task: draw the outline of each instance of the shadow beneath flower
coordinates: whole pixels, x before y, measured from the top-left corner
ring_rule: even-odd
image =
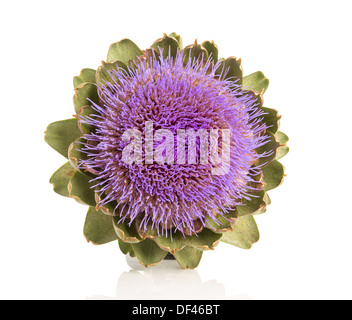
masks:
[[[128,264],[132,269],[128,272],[122,273],[118,281],[115,297],[109,297],[100,295],[96,295],[88,298],[88,300],[193,300],[252,300],[252,297],[246,294],[242,294],[233,296],[227,296],[225,286],[215,280],[211,280],[203,283],[197,271],[189,269],[187,270],[182,270],[176,261],[169,260],[165,260],[155,267],[145,268],[138,263],[135,259],[128,259]]]

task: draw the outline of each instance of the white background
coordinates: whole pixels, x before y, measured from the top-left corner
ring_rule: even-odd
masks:
[[[351,1],[221,1],[150,1],[76,1],[2,1],[0,5],[1,106],[0,209],[0,299],[11,299],[179,298],[280,299],[351,299],[352,269],[351,245],[352,212],[351,207],[351,157],[352,99]],[[150,46],[156,38],[174,31],[182,35],[186,45],[194,41],[215,40],[223,57],[234,56],[242,58],[245,75],[261,69],[272,82],[265,96],[265,105],[278,109],[283,116],[281,129],[290,136],[291,153],[283,160],[287,175],[285,184],[269,193],[273,201],[266,214],[257,218],[262,240],[248,252],[222,243],[213,252],[206,252],[200,265],[195,271],[179,271],[164,267],[142,271],[131,271],[115,243],[97,247],[87,243],[82,234],[86,208],[53,192],[48,180],[51,175],[66,160],[46,145],[43,138],[47,123],[71,117],[73,113],[72,96],[72,79],[84,67],[96,68],[105,57],[110,43],[129,37],[142,48]]]

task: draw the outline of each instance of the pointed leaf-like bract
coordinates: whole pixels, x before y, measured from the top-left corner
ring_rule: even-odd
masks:
[[[150,239],[154,239],[158,236],[157,229],[153,227],[152,223],[148,223],[146,226],[142,225],[143,217],[144,216],[140,215],[136,217],[135,222],[135,226],[137,231],[139,235],[143,240],[148,238]]]
[[[209,57],[216,63],[218,60],[218,48],[214,41],[204,41],[202,44],[202,45],[208,52]]]
[[[243,216],[245,217],[240,217],[233,231],[229,231],[222,235],[221,241],[238,247],[244,249],[250,249],[254,243],[258,242],[260,237],[258,229],[255,221],[253,216]]]
[[[284,133],[280,131],[279,130],[276,134],[276,136],[278,139],[280,143],[280,144],[284,145],[289,141],[289,137]]]
[[[169,252],[172,254],[183,249],[190,241],[192,237],[186,236],[185,238],[181,232],[177,232],[172,235],[172,240],[170,235],[169,233],[166,237],[165,235],[157,236],[154,240],[159,246],[160,248]]]
[[[164,259],[167,254],[167,251],[161,249],[153,240],[147,239],[143,241],[132,245],[133,250],[138,260],[146,267],[158,264],[159,263]]]
[[[269,85],[269,81],[264,75],[262,72],[258,71],[258,72],[253,73],[243,78],[243,86],[244,88],[249,90],[253,90],[259,93],[261,93],[264,89],[264,93],[266,91]]]
[[[96,112],[91,105],[86,105],[81,108],[78,114],[78,126],[82,133],[83,134],[87,134],[92,133],[95,129],[95,127],[91,125],[89,125],[83,122],[80,117],[89,117],[94,114],[96,114]]]
[[[108,52],[107,58],[107,62],[120,61],[124,63],[126,65],[130,65],[130,62],[136,60],[139,56],[143,55],[143,53],[134,42],[128,39],[124,39],[111,45]]]
[[[171,37],[170,37],[165,34],[163,38],[156,40],[151,47],[157,51],[158,53],[160,48],[161,49],[163,50],[163,57],[164,59],[170,55],[172,57],[176,57],[177,52],[179,48],[179,46],[178,42],[175,38]]]
[[[284,167],[279,161],[275,160],[274,161],[269,164],[271,165],[266,166],[263,170],[264,181],[266,185],[264,187],[264,191],[268,191],[273,189],[277,187],[283,182],[284,178]]]
[[[113,71],[121,70],[121,69],[127,72],[128,70],[126,64],[120,61],[115,61],[111,62],[102,62],[102,66],[99,67],[96,74],[96,82],[99,87],[103,86],[107,83],[111,83],[118,82],[118,81],[114,75]]]
[[[278,160],[285,156],[289,151],[289,147],[285,144],[289,141],[289,137],[284,133],[279,131],[275,134],[280,144],[279,151],[276,159]]]
[[[68,186],[69,182],[76,171],[71,165],[69,162],[68,162],[60,168],[54,173],[50,179],[50,183],[54,186],[54,191],[59,194],[66,197],[70,197],[69,196]]]
[[[96,206],[95,197],[95,192],[90,188],[91,186],[90,182],[89,182],[91,178],[77,171],[73,176],[70,182],[68,187],[69,191],[69,196],[73,198],[79,202],[80,203],[85,204],[91,206]]]
[[[116,233],[122,241],[129,243],[137,243],[141,241],[142,241],[142,239],[139,235],[135,227],[134,222],[133,222],[131,226],[126,222],[118,222],[121,218],[118,216],[114,216],[113,219],[113,226],[115,230]]]
[[[107,243],[117,240],[118,238],[113,227],[112,221],[112,217],[106,215],[100,211],[96,211],[94,207],[90,207],[87,214],[84,227],[84,234],[87,241],[97,245],[101,245]]]
[[[131,257],[135,257],[135,255],[131,244],[124,242],[119,238],[118,237],[118,241],[119,247],[122,253],[126,255],[129,253]]]
[[[223,213],[223,215],[218,215],[216,218],[216,223],[211,217],[207,217],[207,223],[206,228],[210,228],[213,232],[218,233],[222,233],[233,229],[233,227],[237,221],[238,217],[238,213],[237,209],[233,209],[235,210],[232,210],[227,213]]]
[[[85,138],[80,137],[80,138],[73,142],[69,147],[68,152],[68,156],[71,166],[75,168],[76,170],[82,172],[80,173],[89,175],[87,172],[87,168],[84,168],[79,165],[79,160],[82,159],[86,159],[88,155],[80,150],[84,145],[87,142]]]
[[[211,250],[215,248],[218,244],[220,239],[222,236],[222,234],[216,233],[210,230],[211,229],[204,228],[203,231],[194,236],[192,236],[190,241],[188,243],[189,246],[196,248],[200,250]]]
[[[289,148],[288,146],[284,145],[285,146],[280,146],[279,149],[279,151],[276,159],[278,160],[282,158],[288,154],[290,149]]]
[[[270,164],[276,157],[277,156],[280,145],[280,144],[274,134],[267,130],[266,135],[267,135],[269,140],[268,141],[265,145],[257,149],[258,154],[263,154],[264,156],[259,159],[258,164],[261,165],[266,166]]]
[[[68,159],[68,149],[72,142],[79,138],[82,134],[78,127],[78,123],[77,119],[68,119],[70,120],[65,120],[52,123],[47,128],[45,135],[45,141],[54,149],[66,158]]]
[[[241,200],[243,205],[238,206],[237,208],[240,217],[250,215],[254,215],[264,213],[268,204],[266,201],[266,195],[264,191],[262,191],[257,193],[253,194],[253,197],[249,200],[245,199]]]
[[[241,60],[234,57],[231,57],[221,62],[219,67],[216,71],[217,76],[218,75],[222,74],[222,79],[230,80],[234,82],[239,85],[241,85],[243,80],[243,72],[241,64]]]
[[[102,199],[100,195],[99,195],[97,191],[95,194],[95,200],[97,204],[97,206],[96,208],[100,210],[105,214],[110,216],[114,216],[116,211],[117,203],[116,201],[110,202],[102,206],[101,203]]]
[[[173,37],[176,41],[177,39],[179,49],[182,50],[183,48],[183,42],[182,37],[174,32],[170,34],[169,37]]]
[[[75,94],[73,99],[74,103],[75,112],[78,114],[83,106],[90,105],[92,100],[95,104],[99,104],[99,98],[98,94],[97,87],[95,84],[89,83],[83,83],[75,89]]]
[[[75,76],[73,79],[74,88],[76,88],[82,84],[85,83],[94,83],[95,81],[96,70],[85,68],[86,69],[82,69],[80,74],[79,76]]]
[[[177,261],[181,267],[182,268],[184,269],[189,268],[193,269],[197,267],[199,264],[201,260],[203,252],[202,251],[192,247],[186,246],[185,248],[180,251],[175,252],[174,256]]]
[[[264,107],[262,107],[262,109],[264,112],[263,116],[263,121],[267,126],[268,127],[267,131],[269,131],[275,134],[279,128],[281,116],[279,115],[277,110]]]
[[[183,52],[184,63],[187,64],[190,58],[192,61],[196,61],[200,59],[207,60],[208,58],[208,51],[201,45],[196,42],[195,43],[186,47]]]

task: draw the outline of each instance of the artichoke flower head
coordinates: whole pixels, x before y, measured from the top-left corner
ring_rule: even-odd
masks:
[[[213,250],[220,240],[247,250],[260,238],[253,215],[264,213],[270,200],[266,192],[282,184],[285,170],[278,160],[288,152],[286,135],[278,131],[280,117],[277,111],[263,106],[263,95],[270,83],[260,71],[244,77],[240,58],[218,59],[218,48],[212,40],[183,47],[181,36],[174,33],[155,41],[151,47],[143,51],[131,40],[124,39],[110,46],[107,59],[97,70],[83,69],[79,76],[74,77],[74,118],[53,123],[48,126],[45,137],[47,143],[69,160],[50,178],[55,192],[89,206],[83,233],[88,241],[98,245],[117,240],[122,253],[137,257],[144,266],[156,265],[168,255],[173,255],[182,268],[196,268],[200,262],[203,251]]]

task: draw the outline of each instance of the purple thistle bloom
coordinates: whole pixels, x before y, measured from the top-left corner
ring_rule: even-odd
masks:
[[[176,58],[148,57],[137,62],[127,72],[120,68],[111,72],[111,82],[103,83],[99,89],[100,105],[92,103],[96,113],[79,119],[96,129],[83,137],[88,141],[80,150],[88,155],[79,164],[97,176],[93,181],[101,198],[100,206],[116,202],[116,213],[121,217],[121,221],[128,219],[131,223],[137,216],[141,217],[140,228],[146,228],[148,224],[157,229],[159,234],[168,234],[168,229],[178,230],[185,234],[196,234],[199,227],[207,225],[207,217],[217,222],[217,218],[240,204],[243,198],[249,199],[255,191],[261,191],[253,187],[254,177],[261,173],[261,168],[257,164],[261,155],[254,150],[267,143],[267,138],[264,134],[267,127],[261,122],[263,111],[257,107],[254,97],[230,79],[224,80],[227,69],[220,76],[215,74],[220,64],[213,65],[212,61],[190,60],[185,64],[182,52],[178,52]],[[227,173],[222,175],[212,175],[212,169],[222,166],[211,162],[202,164],[198,155],[200,148],[200,140],[196,141],[196,163],[189,163],[190,153],[186,155],[185,163],[146,163],[146,128],[144,124],[149,121],[153,123],[153,130],[166,129],[172,132],[175,137],[174,143],[176,147],[178,130],[205,130],[209,133],[212,129],[227,130],[231,133],[230,142],[230,165]],[[123,160],[122,153],[129,142],[123,141],[122,136],[128,129],[139,129],[143,143],[141,163],[126,164]],[[221,132],[218,138],[220,155],[221,153]],[[154,150],[163,142],[154,141]],[[174,148],[174,160],[180,151]],[[185,143],[186,149],[191,144],[188,138]]]

